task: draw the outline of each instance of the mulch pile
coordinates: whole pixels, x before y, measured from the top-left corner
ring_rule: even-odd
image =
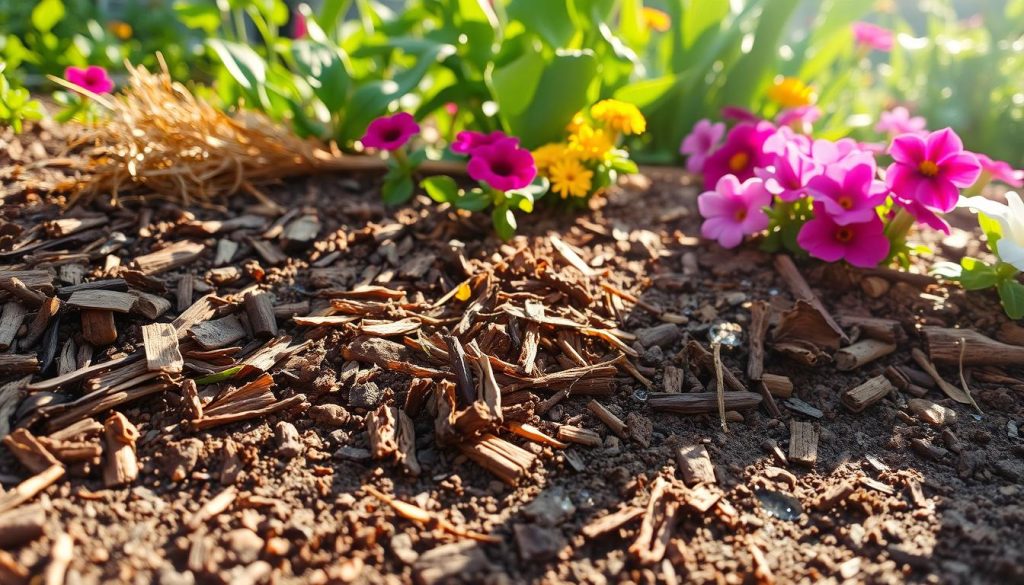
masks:
[[[523,234],[503,245],[478,217],[420,201],[393,211],[380,206],[374,175],[323,176],[262,188],[259,200],[240,196],[204,209],[120,193],[117,206],[103,196],[67,211],[63,197],[78,180],[75,153],[58,152],[46,128],[25,137],[1,136],[0,278],[0,582],[20,583],[45,572],[47,582],[463,582],[789,582],[803,579],[1005,581],[1024,578],[1024,558],[1018,548],[1024,457],[1020,436],[1024,328],[1005,320],[994,298],[946,286],[925,275],[828,267],[746,249],[727,252],[696,239],[695,187],[667,170],[629,180],[582,215],[550,214],[522,219]],[[972,240],[961,230],[934,245],[950,260],[970,251]]]

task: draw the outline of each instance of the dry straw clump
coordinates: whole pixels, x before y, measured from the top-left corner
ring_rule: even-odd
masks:
[[[79,139],[77,146],[85,146],[86,174],[71,202],[109,193],[115,199],[126,192],[151,193],[185,204],[210,205],[242,189],[259,196],[254,185],[323,168],[332,155],[297,137],[259,113],[244,112],[232,117],[194,96],[184,85],[172,81],[164,65],[160,73],[151,73],[144,68],[129,66],[130,85],[118,95],[100,96],[66,83],[69,88],[89,97],[109,112],[102,122]]]

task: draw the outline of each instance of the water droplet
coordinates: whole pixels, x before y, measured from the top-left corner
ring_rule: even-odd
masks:
[[[634,400],[639,402],[643,402],[647,401],[648,397],[648,392],[642,389],[636,389],[632,395]]]
[[[708,338],[711,343],[719,343],[724,346],[729,347],[736,347],[741,346],[742,328],[739,324],[730,322],[725,322],[721,323],[717,323],[711,326],[708,331]]]
[[[780,294],[780,290],[776,288],[772,288],[768,290],[769,297],[770,296],[776,296]]]
[[[775,491],[760,489],[755,492],[764,510],[771,516],[788,521],[794,521],[798,520],[802,513],[802,506],[799,500],[787,494]]]

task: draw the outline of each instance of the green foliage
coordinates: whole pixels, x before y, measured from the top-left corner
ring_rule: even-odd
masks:
[[[548,180],[540,176],[530,185],[525,188],[504,192],[481,186],[468,189],[460,188],[453,178],[446,176],[433,176],[420,181],[420,186],[434,202],[449,204],[458,209],[473,212],[483,212],[490,208],[492,224],[498,236],[503,240],[508,241],[514,236],[517,226],[516,210],[526,213],[533,212],[535,203],[545,195],[549,188]]]
[[[38,120],[42,118],[43,114],[42,106],[38,100],[33,100],[28,90],[18,87],[13,87],[8,79],[4,74],[4,65],[0,63],[0,125],[12,127],[16,134],[23,130],[23,122],[27,120]]]
[[[995,263],[991,264],[975,258],[967,257],[962,259],[959,266],[953,265],[939,272],[942,276],[960,283],[965,290],[983,290],[995,287],[1005,312],[1012,319],[1024,319],[1024,285],[1019,281],[1020,271],[1013,266],[998,259],[998,241],[1002,238],[1002,228],[1000,223],[982,213],[978,213],[979,223],[986,236],[989,249],[997,258]]]

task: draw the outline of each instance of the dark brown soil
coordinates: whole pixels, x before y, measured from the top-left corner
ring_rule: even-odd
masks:
[[[49,563],[52,539],[64,531],[76,542],[67,583],[310,583],[343,582],[599,583],[900,582],[1024,583],[1024,446],[1016,432],[1024,420],[1024,381],[1013,384],[970,383],[982,416],[932,390],[926,398],[955,410],[957,421],[936,429],[905,408],[907,396],[894,394],[857,415],[840,406],[839,393],[877,375],[889,364],[912,364],[910,350],[923,345],[916,332],[922,324],[966,327],[993,337],[1005,320],[994,296],[940,285],[922,287],[893,281],[889,293],[872,299],[860,288],[861,275],[802,261],[800,268],[831,312],[899,319],[907,336],[897,352],[851,373],[828,366],[809,369],[769,351],[765,370],[792,377],[797,398],[823,411],[820,420],[795,412],[778,401],[783,417],[774,419],[764,405],[723,430],[716,415],[685,416],[656,412],[646,404],[648,391],[631,377],[619,377],[615,394],[600,401],[635,427],[650,425],[649,446],[613,436],[586,408],[589,397],[567,398],[538,422],[570,423],[600,432],[602,446],[569,448],[583,463],[578,472],[563,452],[507,436],[540,457],[534,473],[511,488],[454,450],[434,445],[432,419],[425,413],[414,421],[423,474],[413,479],[389,462],[349,460],[335,455],[367,448],[366,411],[351,405],[352,376],[344,374],[341,350],[353,335],[344,329],[312,330],[280,318],[282,334],[317,337],[301,357],[273,370],[278,398],[303,392],[311,407],[200,432],[189,428],[182,400],[171,392],[130,404],[121,411],[140,428],[140,478],[129,488],[105,489],[98,469],[79,469],[38,497],[50,506],[45,536],[9,550],[10,560],[38,576]],[[312,299],[323,286],[310,265],[336,250],[334,287],[347,288],[363,278],[434,302],[467,277],[457,257],[488,263],[521,247],[548,251],[547,234],[554,232],[608,269],[607,281],[671,312],[687,316],[680,339],[667,348],[642,348],[639,366],[653,369],[658,391],[666,364],[685,368],[680,352],[688,339],[707,343],[712,324],[749,324],[749,302],[760,299],[785,308],[794,300],[765,255],[752,246],[729,252],[699,239],[695,186],[674,171],[653,171],[649,180],[632,180],[586,213],[540,213],[520,218],[520,236],[506,245],[493,238],[486,218],[440,210],[423,198],[393,211],[380,205],[374,177],[316,176],[263,190],[284,210],[305,209],[323,224],[315,242],[272,267],[243,239],[263,230],[232,233],[242,246],[230,265],[243,269],[240,281],[210,289],[225,297],[262,279],[281,303]],[[661,561],[645,567],[629,549],[637,537],[638,521],[591,539],[581,527],[627,503],[646,508],[650,486],[657,476],[677,477],[676,449],[698,442],[705,445],[734,516],[683,510]],[[114,209],[98,200],[73,213],[105,212],[127,241],[113,255],[126,264],[158,243],[195,237],[187,225],[270,210],[239,196],[219,210],[189,209],[140,197]],[[60,181],[54,176],[36,192],[11,178],[13,166],[0,172],[4,182],[3,220],[27,229],[62,213],[45,191]],[[478,543],[408,521],[362,489],[369,484],[464,528],[500,537],[498,544]],[[231,507],[190,532],[185,523],[200,506],[225,488],[222,472],[228,440],[238,445],[245,467],[233,482],[240,494]],[[821,431],[817,462],[812,468],[779,460],[772,445],[788,453],[790,419],[811,422]],[[96,351],[96,362],[140,344],[139,320],[118,317],[119,342]],[[217,245],[209,237],[206,252],[193,264],[162,274],[173,303],[176,282],[186,272],[206,277]],[[410,377],[388,371],[371,374],[390,402],[402,403]],[[281,453],[274,426],[282,419],[294,424],[303,439],[298,453]],[[0,448],[0,478],[5,489],[32,474]],[[398,264],[419,251],[435,256],[422,278],[403,279]],[[773,491],[794,496],[803,507],[792,521],[770,513]],[[67,259],[52,251],[5,259],[9,267],[59,265]],[[647,310],[631,308],[619,328],[630,332],[659,323]],[[738,373],[746,371],[746,333],[737,349],[723,349],[724,363]],[[103,277],[108,256],[88,256],[88,280]],[[911,439],[924,439],[940,449],[935,459],[911,447]],[[347,417],[312,416],[324,404],[340,405]],[[920,266],[964,250],[950,242]],[[850,487],[839,501],[816,506],[828,491]],[[65,319],[61,337],[79,334],[78,319]],[[154,213],[144,226],[137,220],[144,205]],[[379,241],[372,235],[394,227],[396,235]],[[945,379],[959,385],[956,369],[943,369]],[[86,242],[60,249],[76,254]],[[684,257],[698,260],[693,275]],[[26,153],[9,165],[32,161]],[[919,484],[923,500],[910,493]]]

